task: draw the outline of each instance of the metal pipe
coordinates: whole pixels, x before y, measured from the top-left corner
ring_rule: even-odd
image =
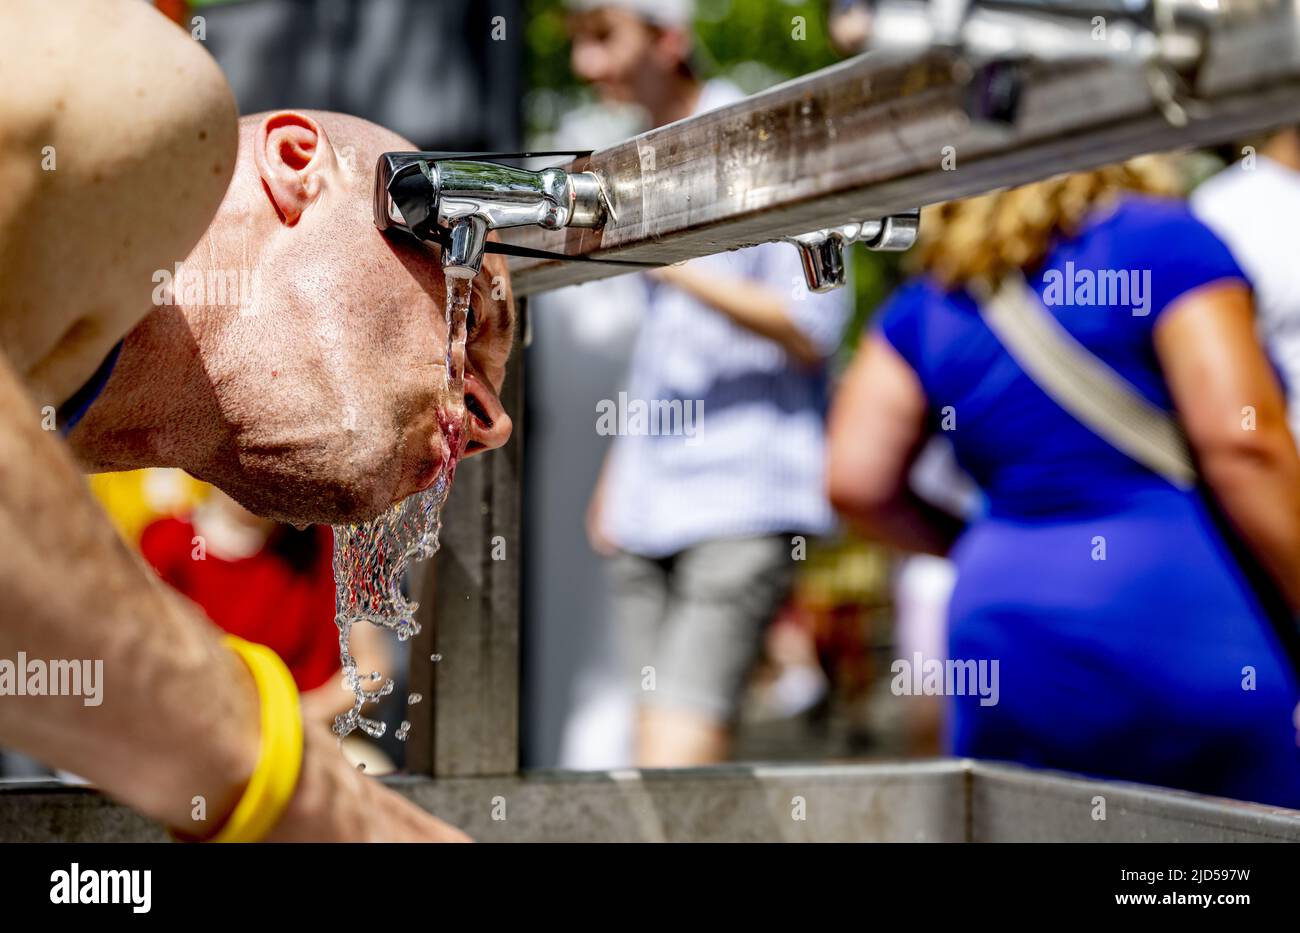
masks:
[[[1229,17],[1216,27],[1191,82],[1201,117],[1172,126],[1149,85],[1147,65],[1129,58],[1035,62],[1028,65],[1014,121],[1001,126],[971,119],[968,106],[973,69],[967,60],[942,52],[913,57],[873,52],[794,80],[721,109],[658,128],[591,155],[581,166],[599,176],[609,197],[610,216],[597,233],[520,228],[504,237],[510,243],[562,253],[613,259],[674,262],[841,225],[846,218],[882,217],[924,205],[1102,165],[1148,152],[1224,142],[1300,119],[1300,59],[1294,1],[1254,16]],[[526,294],[615,274],[620,267],[530,258],[512,260],[515,293]]]

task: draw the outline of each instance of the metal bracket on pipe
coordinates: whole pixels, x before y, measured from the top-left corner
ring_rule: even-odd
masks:
[[[838,227],[823,229],[787,238],[799,251],[806,284],[810,291],[822,293],[844,286],[847,279],[846,247],[858,241],[873,251],[904,251],[913,245],[919,232],[920,212],[919,208],[877,219],[849,223]]]

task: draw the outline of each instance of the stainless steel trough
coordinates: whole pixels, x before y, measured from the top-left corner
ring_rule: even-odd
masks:
[[[1131,784],[1097,781],[1068,775],[959,759],[910,763],[739,766],[692,770],[533,773],[521,776],[450,778],[401,777],[389,780],[392,787],[483,841],[560,842],[656,841],[939,842],[1080,841],[1099,842],[1300,842],[1300,812]],[[166,835],[152,822],[86,789],[46,783],[0,786],[0,841],[165,841]]]

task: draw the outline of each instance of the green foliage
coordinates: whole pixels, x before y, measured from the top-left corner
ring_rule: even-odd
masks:
[[[566,12],[562,0],[529,0],[526,4],[526,40],[525,87],[530,89],[577,90],[578,83],[569,66],[569,44],[566,27]]]
[[[761,88],[745,86],[745,63],[759,63],[781,80],[810,72],[834,63],[838,58],[827,38],[825,3],[805,0],[707,0],[699,4],[696,31],[701,65],[727,74],[752,93]]]

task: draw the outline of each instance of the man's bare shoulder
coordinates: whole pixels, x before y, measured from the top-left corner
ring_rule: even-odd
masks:
[[[238,133],[233,97],[219,69],[201,44],[141,0],[6,0],[0,7],[0,274],[7,286],[0,298],[0,345],[42,403],[57,404],[88,378],[111,347],[148,311],[154,271],[186,258],[215,213],[233,171]]]

